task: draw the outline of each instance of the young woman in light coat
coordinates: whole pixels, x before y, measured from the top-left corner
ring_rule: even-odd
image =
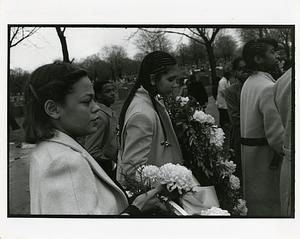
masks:
[[[98,112],[99,108],[94,100],[94,92],[92,84],[85,71],[67,63],[56,63],[42,66],[33,72],[30,79],[25,88],[25,103],[26,115],[24,125],[26,141],[37,144],[31,155],[30,168],[30,192],[31,214],[41,214],[46,215],[51,214],[85,215],[89,214],[104,215],[118,214],[135,215],[154,206],[159,204],[156,194],[159,188],[150,191],[137,197],[130,207],[125,193],[109,177],[88,152],[77,142],[76,138],[96,132],[99,117]]]
[[[174,58],[167,53],[160,51],[156,51],[146,55],[141,64],[137,81],[124,104],[121,112],[119,121],[121,133],[121,148],[119,152],[117,171],[117,180],[123,184],[125,174],[128,176],[135,174],[137,168],[144,164],[149,164],[159,166],[167,163],[182,164],[183,162],[182,154],[168,113],[164,105],[162,97],[169,95],[172,91],[172,88],[175,84],[179,71]]]

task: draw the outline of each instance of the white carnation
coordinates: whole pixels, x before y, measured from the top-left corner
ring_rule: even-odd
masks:
[[[211,144],[215,144],[218,147],[222,147],[224,142],[225,136],[225,135],[222,129],[220,128],[211,128],[210,131],[210,142]]]
[[[176,100],[180,102],[181,107],[182,107],[188,103],[189,99],[188,97],[184,97],[178,96],[177,95]]]
[[[143,182],[146,184],[150,184],[152,187],[157,181],[157,180],[159,169],[157,166],[151,165],[142,165],[136,172],[136,180],[139,182]]]
[[[167,188],[170,191],[174,191],[172,190],[177,189],[180,194],[182,194],[182,191],[189,191],[192,189],[193,183],[192,172],[185,167],[178,164],[174,165],[174,164],[169,163],[160,167],[159,174],[159,180],[161,184],[166,184]]]
[[[213,207],[212,208],[204,210],[201,211],[201,215],[210,216],[230,216],[230,213],[226,210],[222,210],[221,208]]]
[[[207,123],[214,124],[215,122],[214,118],[210,115],[205,113],[202,111],[196,110],[193,115],[193,119],[201,123]]]
[[[242,199],[238,199],[238,203],[234,209],[239,212],[240,215],[245,216],[247,215],[248,209],[246,206],[246,201]]]
[[[236,164],[232,161],[224,160],[226,161],[223,161],[219,162],[224,165],[226,169],[225,171],[224,169],[223,173],[222,171],[220,175],[223,179],[224,178],[227,176],[230,176],[231,175],[235,172],[236,168]]]
[[[233,175],[231,175],[229,179],[230,185],[233,190],[236,190],[240,188],[240,182],[239,178]]]
[[[236,168],[236,164],[232,161],[230,161],[226,160],[225,162],[224,160],[224,163],[226,167],[228,170],[229,171],[232,173],[235,172]]]

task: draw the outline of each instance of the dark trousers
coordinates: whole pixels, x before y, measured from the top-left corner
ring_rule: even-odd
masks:
[[[231,122],[230,121],[227,109],[224,109],[218,108],[219,114],[219,123],[222,129],[224,130],[226,126],[229,126],[227,125]]]

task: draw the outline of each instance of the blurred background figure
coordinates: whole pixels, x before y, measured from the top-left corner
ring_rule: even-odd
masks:
[[[241,57],[237,57],[232,63],[232,72],[235,82],[226,89],[225,90],[225,98],[226,102],[230,121],[229,130],[229,144],[230,148],[234,149],[235,153],[236,175],[242,180],[241,156],[240,128],[240,97],[242,86],[249,74],[245,70],[245,62]],[[241,184],[242,186],[242,181]]]
[[[178,81],[179,88],[178,95],[179,96],[185,97],[188,96],[188,92],[187,83],[188,79],[184,77],[182,79],[181,77]]]
[[[200,79],[197,78],[194,70],[192,70],[192,74],[190,76],[188,81],[187,82],[188,96],[191,96],[195,98],[199,103],[202,108],[205,109],[208,103],[208,96],[206,91],[203,85],[200,80]]]
[[[281,167],[280,178],[280,190],[281,212],[281,216],[290,217],[292,216],[292,199],[291,195],[292,187],[291,174],[292,176],[291,161],[291,153],[292,149],[291,142],[291,129],[293,122],[292,123],[291,112],[292,105],[291,92],[291,67],[283,76],[278,79],[274,86],[274,96],[275,104],[277,108],[281,118],[284,128],[283,149],[284,155]]]
[[[227,129],[230,122],[228,113],[227,106],[225,99],[225,91],[230,85],[230,80],[231,74],[229,68],[225,68],[227,69],[224,69],[223,76],[220,80],[218,84],[218,88],[217,95],[216,103],[219,113],[219,123],[221,128],[225,131],[228,131],[225,129]]]
[[[115,101],[115,92],[116,90],[113,82],[107,81],[101,81],[97,80],[94,84],[94,88],[96,101],[100,109],[98,113],[100,116],[100,122],[97,130],[94,134],[86,136],[84,145],[86,149],[94,158],[111,178],[115,179],[116,175],[116,167],[118,148],[118,144],[117,135],[118,131],[117,126],[117,119],[111,107],[111,106]]]

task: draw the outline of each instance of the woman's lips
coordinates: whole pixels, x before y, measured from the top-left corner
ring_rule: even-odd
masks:
[[[97,117],[94,119],[90,121],[94,123],[99,123],[100,119],[101,118]]]

